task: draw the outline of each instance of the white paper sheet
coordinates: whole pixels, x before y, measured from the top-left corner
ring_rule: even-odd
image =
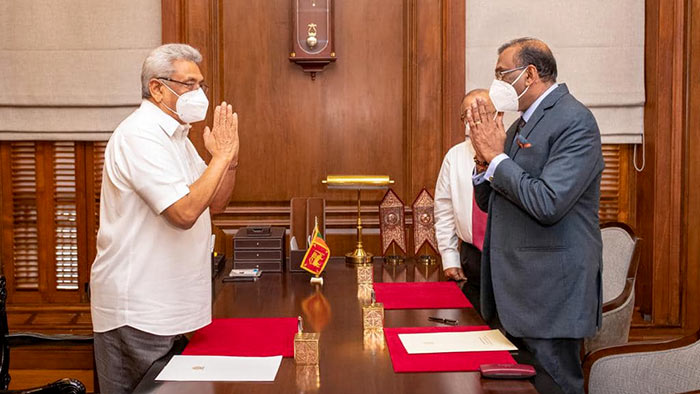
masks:
[[[491,351],[509,351],[518,349],[498,330],[487,330],[483,331],[459,332],[424,333],[406,334],[406,333],[398,335],[404,347],[409,354],[443,353],[458,352]]]
[[[274,381],[282,359],[282,355],[269,357],[240,357],[218,356],[174,356],[157,377],[156,381]]]

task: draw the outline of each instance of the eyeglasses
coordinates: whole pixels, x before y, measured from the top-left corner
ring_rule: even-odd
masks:
[[[505,75],[506,75],[515,71],[524,69],[528,67],[530,65],[524,65],[526,66],[522,66],[502,71],[497,71],[495,72],[495,76],[497,80],[502,81]]]
[[[188,91],[193,91],[197,89],[197,88],[201,88],[204,92],[205,94],[208,92],[209,86],[202,82],[199,83],[195,82],[184,82],[172,79],[170,78],[160,77],[156,79],[172,82],[174,82],[183,85],[187,87]]]

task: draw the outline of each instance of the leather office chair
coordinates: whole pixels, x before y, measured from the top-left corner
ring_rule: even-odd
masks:
[[[595,351],[588,355],[583,365],[587,388],[589,394],[603,393],[607,394],[640,393],[676,393],[700,390],[700,374],[696,371],[700,361],[700,331],[680,339],[662,342],[641,342],[603,348]]]
[[[600,330],[594,337],[585,339],[584,348],[586,354],[602,347],[625,344],[628,340],[635,298],[634,285],[640,258],[640,240],[628,225],[620,222],[610,222],[601,225],[601,231],[603,247],[603,269],[602,274],[603,296],[603,318]]]
[[[0,276],[0,394],[10,393],[43,394],[80,394],[86,392],[85,386],[78,380],[65,378],[43,386],[24,390],[7,390],[10,382],[9,367],[11,347],[24,346],[54,344],[65,345],[92,343],[92,336],[58,335],[49,336],[37,333],[25,333],[9,334],[8,329],[6,307],[7,292],[6,285],[6,280],[4,276]]]

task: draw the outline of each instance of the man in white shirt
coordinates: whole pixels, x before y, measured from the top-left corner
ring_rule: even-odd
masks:
[[[465,140],[451,148],[444,158],[435,188],[435,207],[434,211],[436,234],[445,276],[452,280],[466,283],[462,289],[478,311],[480,307],[479,303],[481,251],[486,227],[486,214],[478,208],[474,199],[472,180],[475,152],[469,137],[468,128],[465,121],[466,111],[479,97],[490,103],[488,91],[484,89],[475,89],[466,94],[461,104],[461,119],[465,126]],[[491,105],[492,117],[496,109]]]
[[[204,120],[207,110],[206,86],[198,65],[202,60],[201,54],[189,45],[169,44],[154,49],[145,60],[142,69],[142,105],[117,127],[107,144],[102,182],[99,231],[97,238],[97,255],[91,270],[91,312],[93,325],[96,366],[101,393],[130,393],[154,361],[167,354],[181,335],[211,323],[211,266],[210,245],[211,227],[209,210],[220,211],[227,205],[235,183],[239,144],[236,115],[225,102],[215,108],[213,128],[205,127],[203,134],[204,145],[212,157],[208,166],[199,156],[187,136],[192,122]]]

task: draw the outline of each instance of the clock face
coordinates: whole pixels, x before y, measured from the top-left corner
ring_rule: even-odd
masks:
[[[328,46],[330,35],[330,0],[296,0],[296,23],[295,28],[297,45],[304,53],[311,55],[315,55],[324,51]]]

